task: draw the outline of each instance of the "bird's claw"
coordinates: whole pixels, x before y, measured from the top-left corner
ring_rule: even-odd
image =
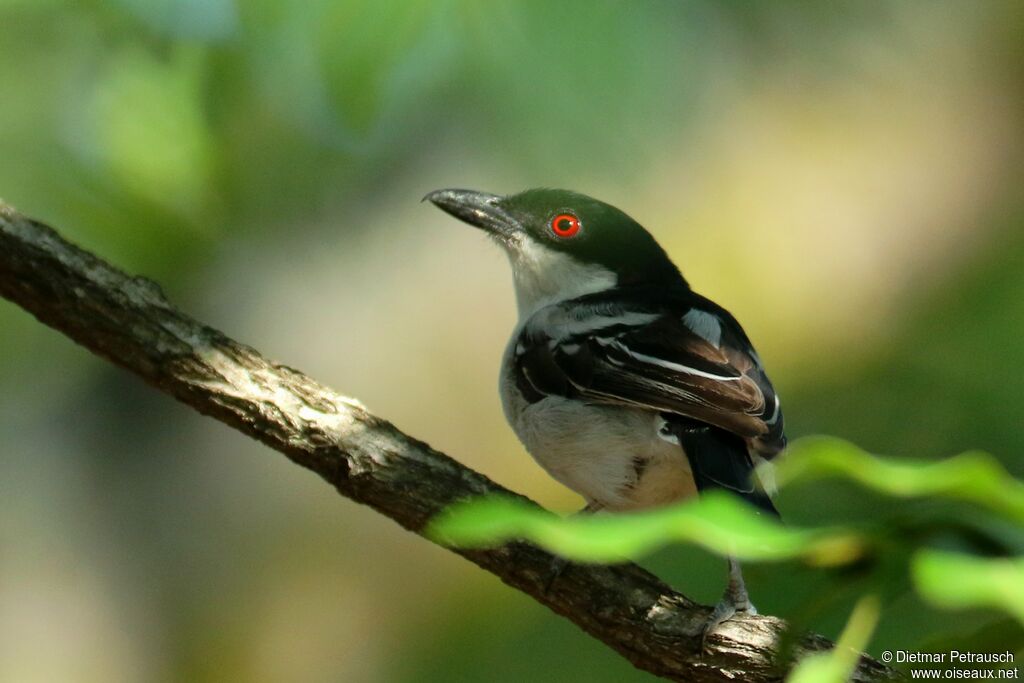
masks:
[[[738,613],[753,615],[758,613],[755,607],[750,601],[745,588],[735,591],[731,585],[716,606],[703,627],[701,634],[701,654],[710,654],[707,644],[707,639],[721,624],[730,619]]]

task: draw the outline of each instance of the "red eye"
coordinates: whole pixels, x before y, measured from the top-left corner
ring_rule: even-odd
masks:
[[[575,236],[580,231],[580,223],[578,218],[571,214],[559,214],[552,219],[551,224],[552,230],[556,236],[563,238],[567,238]]]

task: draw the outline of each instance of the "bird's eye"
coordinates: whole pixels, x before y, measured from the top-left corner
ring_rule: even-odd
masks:
[[[569,238],[575,236],[579,231],[581,226],[578,218],[571,214],[560,214],[554,217],[551,222],[551,228],[555,235],[561,238]]]

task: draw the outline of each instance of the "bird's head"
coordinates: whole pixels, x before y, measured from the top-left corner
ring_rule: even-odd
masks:
[[[643,227],[619,209],[579,193],[553,189],[533,189],[514,195],[502,196],[461,189],[446,189],[429,193],[425,198],[449,214],[484,231],[505,248],[513,268],[520,314],[525,315],[548,303],[572,298],[618,286],[649,286],[662,287],[685,286],[685,282],[665,252]]]

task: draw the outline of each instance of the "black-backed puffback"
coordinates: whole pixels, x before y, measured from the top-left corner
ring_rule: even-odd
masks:
[[[424,197],[446,212],[487,233],[504,248],[512,266],[519,318],[505,351],[500,376],[500,393],[507,420],[528,451],[549,474],[584,497],[587,511],[617,511],[663,506],[703,490],[725,489],[741,497],[766,514],[777,514],[757,465],[773,458],[786,445],[780,401],[749,338],[727,310],[693,291],[653,236],[625,212],[591,197],[567,190],[535,189],[507,196],[451,188],[433,192]],[[753,612],[737,561],[730,559],[728,588],[707,624],[705,635],[738,611]]]

